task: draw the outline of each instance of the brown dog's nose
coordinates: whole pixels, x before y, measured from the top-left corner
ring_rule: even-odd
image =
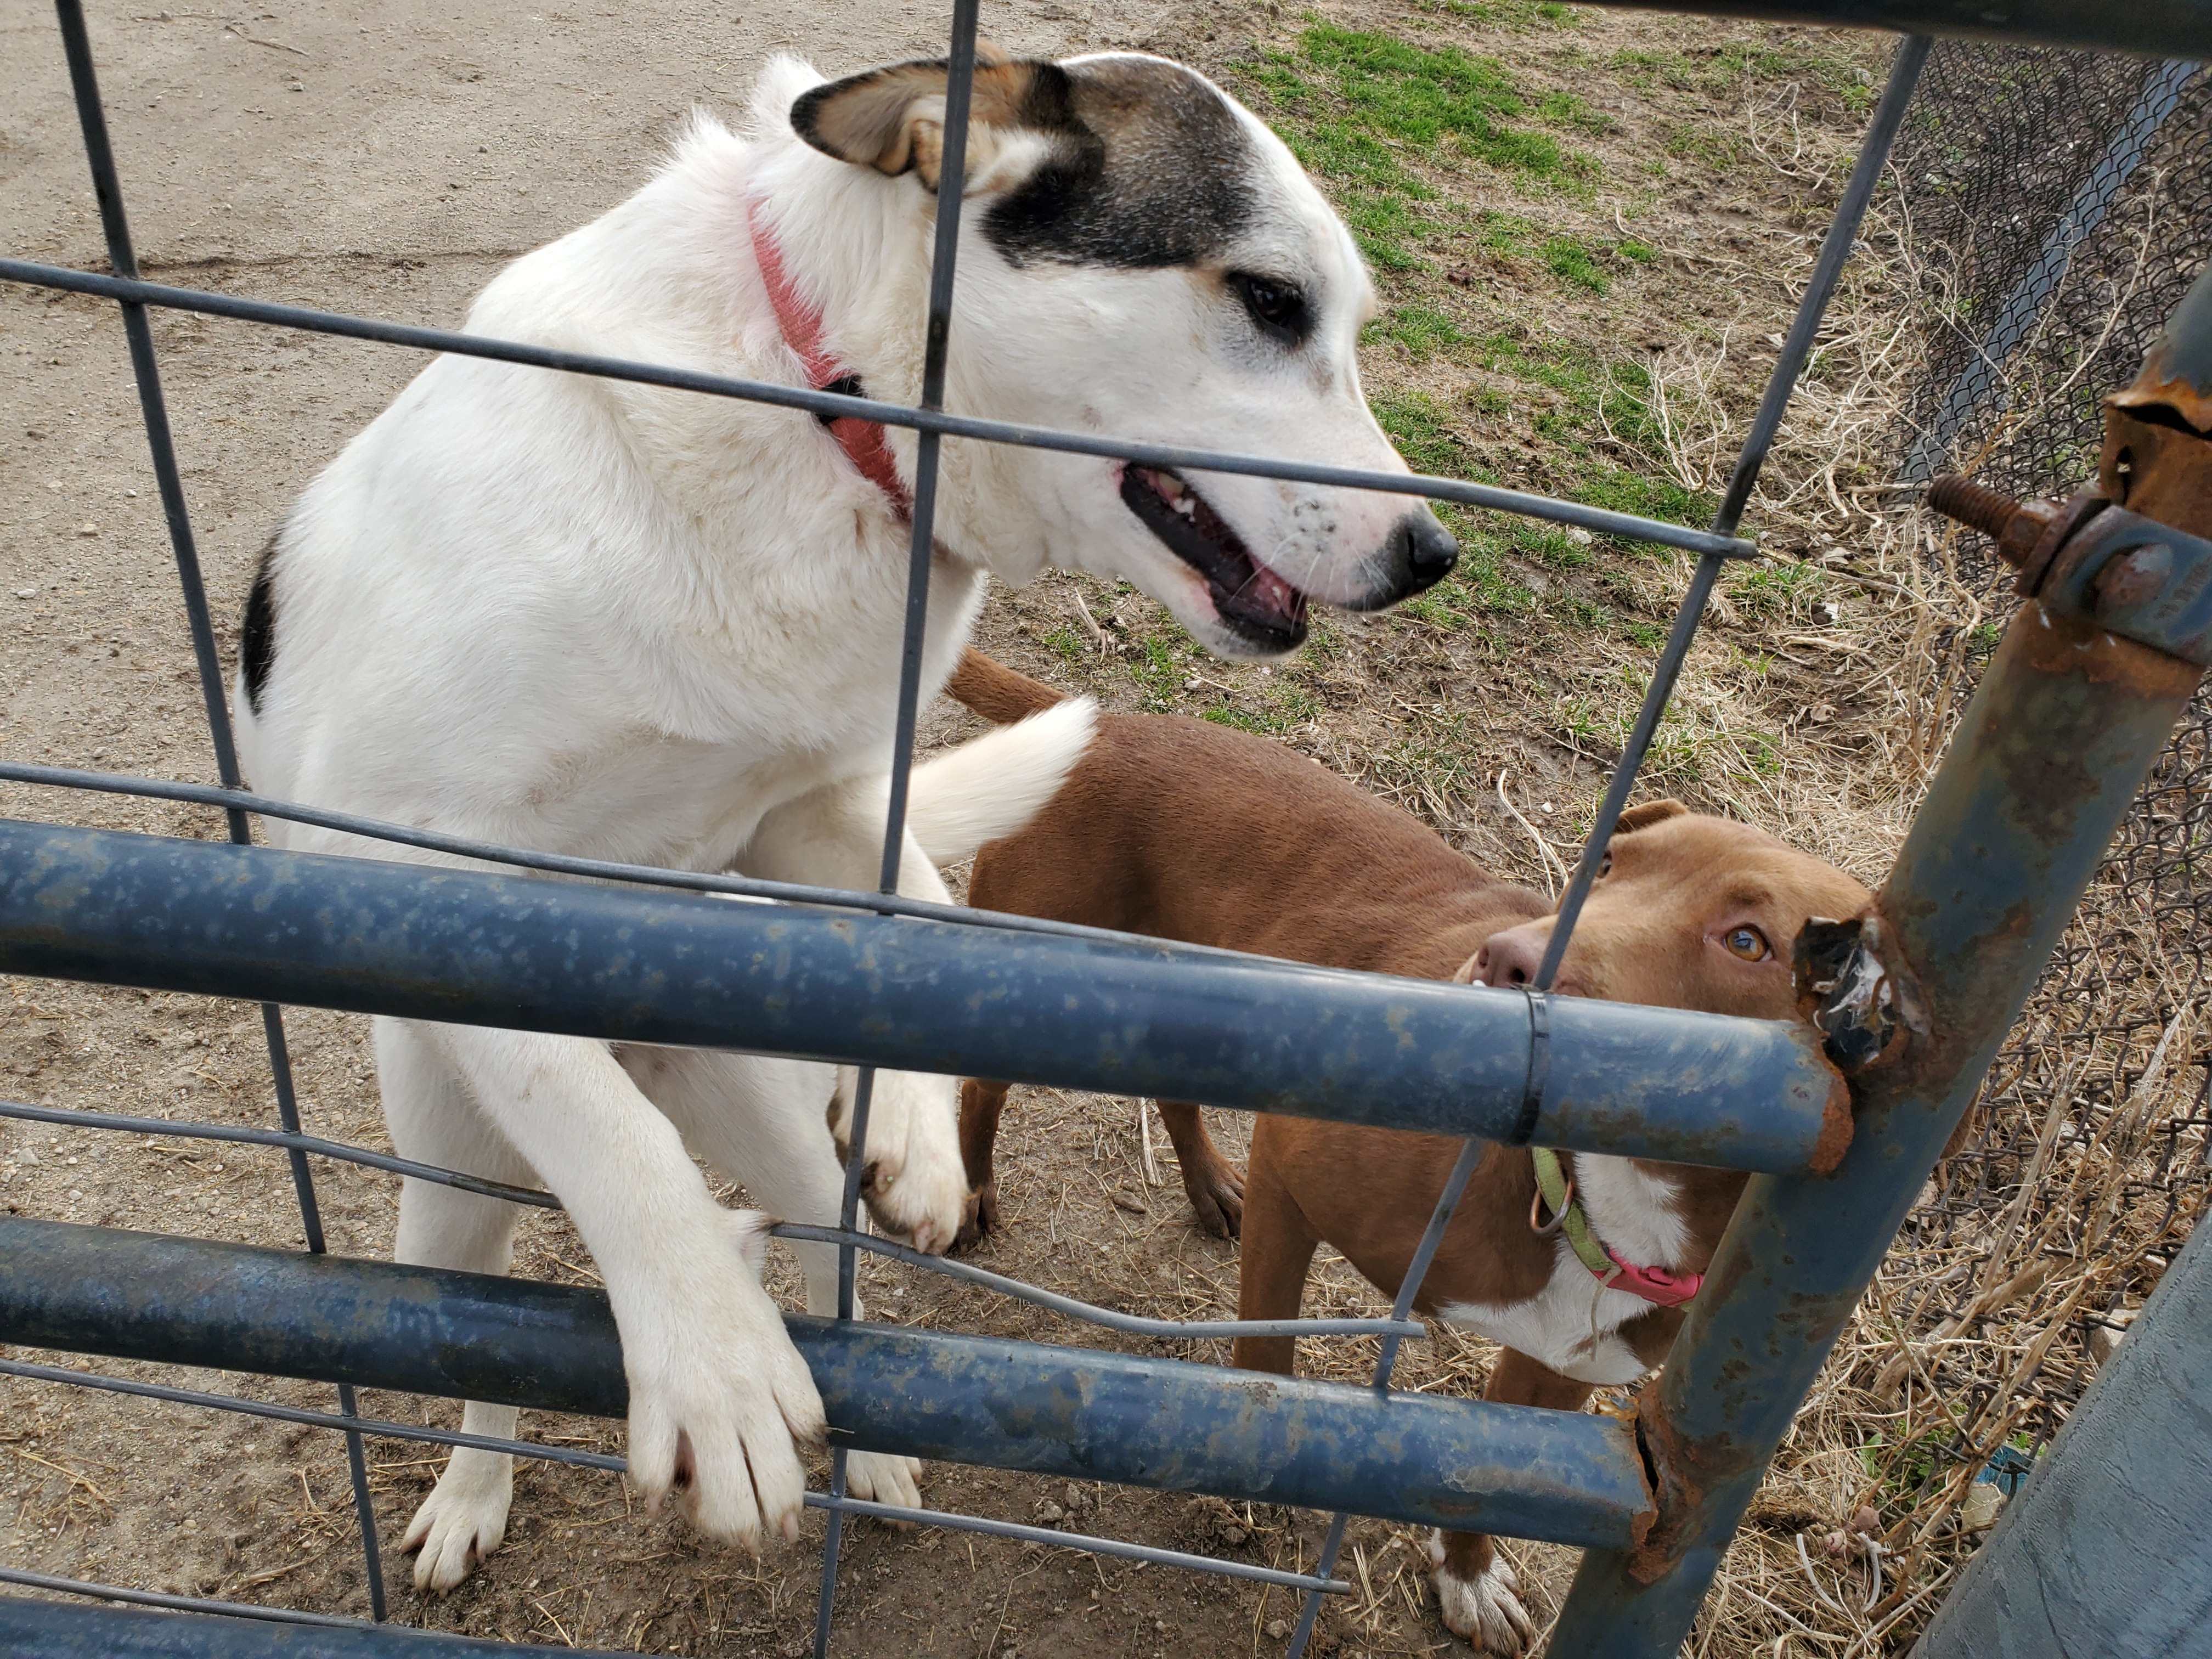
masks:
[[[1551,932],[1547,922],[1525,925],[1492,935],[1485,944],[1476,957],[1475,974],[1479,981],[1493,988],[1514,988],[1534,982]]]

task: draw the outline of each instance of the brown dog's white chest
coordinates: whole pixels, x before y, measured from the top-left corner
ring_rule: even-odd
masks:
[[[1654,1304],[1641,1297],[1607,1286],[1579,1259],[1565,1237],[1554,1237],[1553,1270],[1536,1296],[1512,1303],[1453,1302],[1438,1309],[1441,1318],[1528,1356],[1562,1375],[1601,1387],[1635,1382],[1650,1368],[1620,1332],[1622,1327],[1651,1312]],[[1630,1160],[1583,1154],[1575,1158],[1575,1182],[1593,1232],[1623,1260],[1641,1265],[1680,1270],[1693,1240],[1674,1203],[1679,1192],[1674,1182]],[[1522,1218],[1499,1218],[1499,1225],[1527,1224]]]

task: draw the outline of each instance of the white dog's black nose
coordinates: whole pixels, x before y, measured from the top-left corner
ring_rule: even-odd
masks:
[[[1408,514],[1396,524],[1370,564],[1375,580],[1367,593],[1347,607],[1358,611],[1379,611],[1436,585],[1455,568],[1460,554],[1459,544],[1425,505]]]
[[[1408,593],[1419,592],[1438,582],[1455,567],[1460,551],[1458,544],[1430,509],[1424,507],[1401,522],[1393,536],[1394,550],[1402,544],[1402,559],[1409,577]]]

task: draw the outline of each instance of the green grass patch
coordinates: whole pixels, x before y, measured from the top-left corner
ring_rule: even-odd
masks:
[[[1777,561],[1738,567],[1731,571],[1723,588],[1728,598],[1748,619],[1773,622],[1795,622],[1809,617],[1815,606],[1828,595],[1826,575],[1815,566],[1799,562]]]
[[[1129,665],[1131,676],[1144,693],[1144,711],[1150,713],[1170,712],[1176,708],[1184,676],[1183,666],[1170,641],[1156,635],[1146,635],[1137,641],[1141,655]]]
[[[1446,412],[1425,392],[1385,392],[1372,396],[1369,404],[1385,431],[1413,471],[1433,475],[1465,476],[1474,459],[1464,441],[1449,427]]]
[[[1589,247],[1573,237],[1555,237],[1547,240],[1543,252],[1545,264],[1553,274],[1571,283],[1602,295],[1609,290],[1610,280]]]
[[[1595,163],[1521,123],[1531,118],[1574,126],[1590,112],[1576,99],[1558,106],[1525,100],[1503,63],[1449,46],[1430,49],[1377,33],[1316,21],[1302,31],[1291,49],[1269,53],[1255,76],[1272,100],[1279,130],[1304,167],[1338,185],[1346,222],[1370,261],[1388,270],[1415,267],[1423,216],[1414,206],[1436,200],[1437,193],[1408,163],[1413,156],[1444,167],[1463,160],[1493,167],[1528,183],[1587,185]]]
[[[1694,52],[1620,50],[1608,61],[1607,66],[1620,81],[1641,89],[1660,88],[1714,96],[1752,81],[1764,86],[1787,81],[1814,83],[1833,94],[1855,112],[1872,106],[1874,79],[1865,66],[1846,52],[1830,50],[1819,41],[1736,42]]]
[[[1666,155],[1677,160],[1698,162],[1716,170],[1728,170],[1738,165],[1747,147],[1742,137],[1730,130],[1708,125],[1685,125],[1668,129],[1662,142]]]
[[[1537,112],[1541,119],[1550,125],[1569,127],[1589,133],[1602,133],[1611,131],[1616,124],[1611,117],[1593,109],[1579,95],[1562,91],[1545,93],[1538,100]]]
[[[1200,711],[1200,717],[1207,721],[1263,736],[1277,737],[1294,726],[1310,721],[1321,711],[1320,699],[1294,679],[1282,677],[1267,684],[1262,693],[1262,706],[1253,709],[1223,702]]]
[[[1365,344],[1393,340],[1402,347],[1416,363],[1468,343],[1472,337],[1440,310],[1418,302],[1409,302],[1387,311],[1369,325],[1363,337]]]
[[[1656,258],[1656,249],[1632,239],[1584,239],[1565,234],[1547,234],[1536,222],[1519,216],[1488,210],[1478,218],[1473,230],[1478,246],[1504,259],[1537,263],[1566,283],[1601,295],[1608,291],[1613,276],[1629,264],[1648,264]]]
[[[1540,27],[1556,27],[1573,25],[1578,19],[1571,8],[1555,0],[1423,0],[1424,9],[1503,27],[1522,29]]]

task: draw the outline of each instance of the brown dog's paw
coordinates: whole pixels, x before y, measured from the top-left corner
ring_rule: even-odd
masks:
[[[995,1179],[968,1196],[964,1207],[962,1224],[950,1254],[960,1254],[975,1248],[986,1234],[996,1230],[1000,1219]]]
[[[1244,1194],[1243,1176],[1234,1166],[1218,1159],[1212,1166],[1186,1174],[1186,1189],[1201,1228],[1218,1237],[1233,1240],[1240,1236]]]

